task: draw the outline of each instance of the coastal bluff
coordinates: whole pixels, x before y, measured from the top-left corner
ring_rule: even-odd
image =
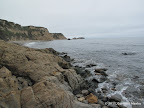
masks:
[[[45,41],[55,40],[66,39],[66,37],[61,33],[50,33],[47,28],[42,27],[30,26],[22,26],[18,24],[13,23],[15,22],[10,22],[6,20],[0,19],[0,38],[1,40],[10,41],[25,40],[47,40]]]

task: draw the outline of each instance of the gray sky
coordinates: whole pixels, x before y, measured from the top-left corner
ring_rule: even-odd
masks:
[[[27,25],[42,26],[48,28],[50,32],[62,32],[64,35],[69,36],[144,36],[144,0],[0,0],[0,19],[4,19],[18,23],[22,25]]]

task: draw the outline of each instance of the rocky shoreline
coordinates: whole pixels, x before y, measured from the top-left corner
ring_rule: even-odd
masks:
[[[97,84],[107,80],[107,75],[105,71],[108,69],[95,69],[95,75],[101,77],[94,79],[88,80],[86,79],[92,75],[86,68],[77,66],[72,66],[71,63],[73,60],[65,53],[60,53],[51,48],[43,49],[35,49],[22,46],[15,44],[5,42],[1,40],[0,43],[0,101],[0,107],[3,108],[125,108],[124,106],[113,104],[106,104],[109,102],[120,102],[121,100],[118,96],[114,96],[110,98],[104,96],[99,92],[94,91],[99,86]],[[96,66],[96,64],[90,64],[86,66],[88,67]],[[106,92],[106,89],[103,89],[103,92]]]

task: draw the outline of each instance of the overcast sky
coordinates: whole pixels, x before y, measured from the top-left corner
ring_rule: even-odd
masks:
[[[50,32],[62,32],[64,35],[69,36],[104,36],[139,36],[144,36],[144,0],[0,0],[0,19],[4,19],[18,23],[25,26],[26,25],[42,26],[48,28]]]

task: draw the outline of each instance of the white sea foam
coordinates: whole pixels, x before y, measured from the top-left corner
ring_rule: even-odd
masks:
[[[30,47],[37,43],[38,42],[28,42],[30,43],[25,43],[24,46]]]

